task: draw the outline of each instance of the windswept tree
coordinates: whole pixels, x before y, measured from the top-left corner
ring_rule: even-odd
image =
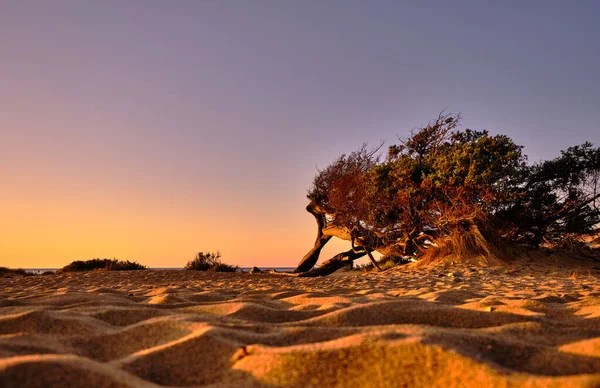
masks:
[[[322,249],[333,236],[351,242],[352,249],[339,254],[321,266],[321,273],[327,273],[367,254],[374,262],[371,252],[376,251],[384,255],[423,258],[444,252],[460,255],[496,255],[504,239],[535,246],[543,242],[563,244],[585,234],[593,233],[600,220],[598,184],[600,165],[600,150],[589,143],[567,149],[557,159],[529,165],[521,147],[504,135],[491,135],[488,131],[459,130],[460,115],[440,114],[435,120],[389,148],[385,158],[379,154],[380,147],[370,150],[364,145],[358,150],[340,157],[316,175],[308,194],[309,203],[306,209],[316,218],[318,229],[315,244],[298,265],[295,272],[303,273],[311,270],[317,262]]]

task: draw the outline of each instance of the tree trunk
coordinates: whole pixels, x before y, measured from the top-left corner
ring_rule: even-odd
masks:
[[[376,267],[379,272],[383,271],[382,270],[381,267],[380,267],[370,251],[368,250],[367,249],[366,253],[374,266]]]
[[[366,255],[368,251],[359,251],[357,252],[351,249],[347,251],[340,253],[323,263],[320,267],[307,272],[299,273],[296,275],[299,277],[311,277],[326,276],[350,264],[354,261]]]
[[[318,206],[313,200],[307,205],[306,210],[314,216],[317,222],[318,229],[316,239],[313,247],[303,258],[294,270],[295,274],[311,271],[318,261],[322,249],[332,237],[337,237],[343,240],[350,241],[360,247],[370,251],[376,251],[384,255],[400,256],[405,253],[403,249],[405,244],[395,243],[387,245],[373,235],[368,238],[361,236],[353,239],[353,233],[347,228],[334,225],[327,225],[326,215],[326,211]],[[363,253],[361,257],[367,254]]]
[[[293,272],[296,273],[301,273],[310,271],[317,263],[322,249],[331,238],[333,236],[325,236],[323,232],[326,223],[325,214],[321,212],[319,212],[313,200],[307,205],[306,210],[314,216],[317,222],[318,228],[317,236],[313,247],[304,257]]]

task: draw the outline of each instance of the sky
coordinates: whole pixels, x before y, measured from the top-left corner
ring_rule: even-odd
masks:
[[[221,251],[225,262],[245,266],[295,266],[312,246],[317,231],[313,217],[305,211],[306,195],[317,169],[364,144],[392,143],[435,117],[442,109],[463,114],[463,127],[507,134],[524,147],[531,161],[556,157],[561,149],[589,140],[599,146],[600,34],[600,1],[489,1],[217,0],[213,1],[111,0],[0,0],[0,266],[34,268],[63,266],[72,261],[103,257],[134,260],[152,267],[181,267],[199,251]],[[321,256],[326,259],[346,248],[345,242],[331,242]]]

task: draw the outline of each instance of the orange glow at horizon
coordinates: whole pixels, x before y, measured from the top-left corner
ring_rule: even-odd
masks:
[[[283,203],[273,203],[267,209],[254,193],[247,192],[236,200],[235,193],[212,192],[209,188],[199,186],[195,189],[197,196],[182,195],[169,187],[156,187],[152,192],[142,183],[125,185],[121,182],[99,181],[90,186],[75,177],[53,174],[39,163],[29,163],[36,166],[31,170],[2,170],[4,190],[0,194],[1,219],[0,266],[31,268],[60,268],[72,261],[107,257],[137,261],[150,267],[181,267],[199,251],[222,251],[224,262],[242,266],[294,266],[312,246],[316,230],[312,216],[305,212],[303,198],[298,194],[297,212],[292,214]],[[346,242],[332,242],[321,258],[326,258],[346,248]]]

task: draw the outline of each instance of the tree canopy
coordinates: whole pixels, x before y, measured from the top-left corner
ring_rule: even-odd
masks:
[[[387,155],[381,155],[381,146],[371,150],[365,145],[352,153],[343,155],[317,173],[308,194],[309,203],[307,209],[317,219],[318,233],[315,245],[296,268],[296,272],[307,272],[317,263],[322,247],[334,236],[352,242],[352,249],[335,257],[336,261],[353,260],[377,250],[384,255],[423,258],[444,246],[449,254],[489,254],[506,239],[514,243],[538,246],[543,243],[561,245],[597,231],[600,218],[598,181],[600,176],[600,150],[588,142],[566,149],[555,159],[530,164],[522,148],[506,135],[491,135],[488,131],[460,130],[461,115],[441,114],[426,126],[413,131],[410,136],[388,147]]]

